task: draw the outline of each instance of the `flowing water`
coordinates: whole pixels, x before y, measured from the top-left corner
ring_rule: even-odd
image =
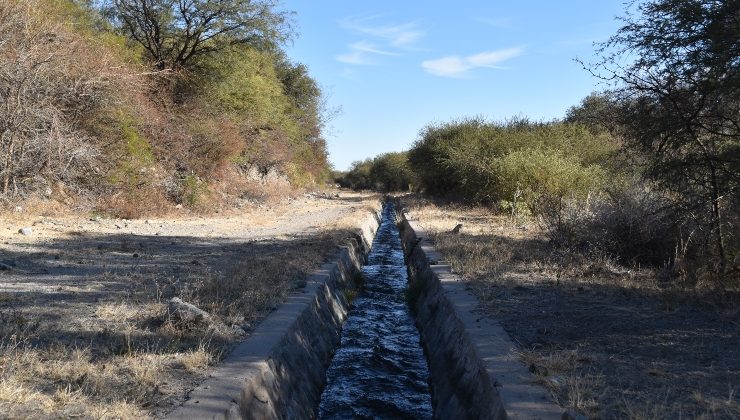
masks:
[[[404,263],[404,255],[398,230],[395,224],[393,204],[388,202],[384,207],[382,222],[375,237],[368,260],[362,271],[364,286],[359,296],[354,300],[348,318],[343,327],[341,344],[333,358],[327,373],[327,384],[321,398],[318,416],[321,419],[374,418],[432,418],[431,398],[428,383],[429,372],[420,342],[420,337],[406,302],[407,269]]]

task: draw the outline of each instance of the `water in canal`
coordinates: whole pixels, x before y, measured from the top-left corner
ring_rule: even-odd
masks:
[[[318,415],[320,419],[374,418],[432,418],[431,398],[428,385],[428,368],[420,343],[420,337],[405,299],[405,290],[407,283],[407,269],[404,263],[403,249],[393,215],[393,203],[387,203],[384,208],[382,221],[372,246],[367,265],[363,267],[364,286],[359,296],[354,300],[348,318],[343,327],[341,344],[333,358],[327,373],[327,384],[321,398]]]

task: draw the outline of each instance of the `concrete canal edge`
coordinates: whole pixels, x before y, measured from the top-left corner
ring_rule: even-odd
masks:
[[[515,355],[517,348],[505,330],[495,321],[477,312],[478,299],[468,291],[460,278],[452,273],[449,265],[445,264],[441,255],[434,249],[426,233],[416,221],[410,220],[401,211],[401,205],[396,205],[399,228],[406,251],[410,275],[410,295],[429,364],[435,418],[516,419],[558,419],[571,417],[552,401],[544,388],[533,383],[534,377]]]
[[[285,303],[263,320],[250,337],[235,348],[211,373],[210,377],[189,394],[189,400],[168,415],[167,419],[279,419],[314,418],[325,383],[325,373],[340,339],[342,325],[349,311],[349,304],[344,292],[355,283],[380,223],[380,203],[361,225],[361,231],[352,245],[341,249],[337,259],[310,275],[302,292],[292,293]],[[516,346],[500,325],[476,312],[478,300],[467,291],[461,279],[454,275],[431,244],[424,230],[414,221],[407,220],[397,203],[397,219],[409,266],[411,295],[431,375],[430,380],[435,418],[518,419],[571,418],[552,402],[544,389],[532,383],[533,377],[515,356]]]
[[[237,346],[212,372],[209,378],[191,392],[187,401],[166,417],[170,419],[236,419],[313,418],[324,386],[325,372],[340,338],[341,328],[350,307],[344,292],[357,279],[380,223],[380,202],[374,211],[361,225],[357,240],[350,246],[342,248],[336,261],[324,265],[308,277],[302,292],[290,294],[287,301],[262,321],[249,338]]]

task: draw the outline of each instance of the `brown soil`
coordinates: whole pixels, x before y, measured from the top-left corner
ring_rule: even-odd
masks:
[[[493,215],[488,209],[433,204],[409,198],[405,203],[411,215],[432,233],[435,245],[481,300],[481,310],[501,323],[521,348],[520,356],[541,383],[550,389],[556,401],[565,408],[574,408],[592,418],[617,419],[740,418],[740,298],[730,293],[717,294],[696,289],[684,289],[669,281],[661,281],[654,270],[620,266],[607,258],[581,255],[577,252],[552,248],[532,221]],[[464,225],[459,235],[450,232],[459,222]]]
[[[216,217],[190,217],[142,220],[125,220],[94,217],[38,215],[16,212],[0,215],[0,370],[0,413],[0,417],[138,417],[159,416],[174,408],[208,373],[208,366],[218,361],[234,343],[247,337],[257,322],[278,305],[292,289],[301,287],[301,278],[335,254],[337,246],[351,239],[354,229],[378,201],[376,197],[341,192],[339,197],[333,194],[311,194],[277,204],[236,210]],[[207,311],[213,321],[198,323],[177,320],[168,309],[168,299],[176,296]],[[33,230],[29,236],[17,232],[25,226]]]

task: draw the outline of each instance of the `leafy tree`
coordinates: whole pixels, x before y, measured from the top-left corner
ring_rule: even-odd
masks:
[[[514,120],[504,123],[490,123],[478,118],[427,126],[409,152],[408,158],[412,169],[418,175],[421,186],[430,194],[450,195],[471,200],[493,203],[503,200],[512,200],[517,191],[516,180],[512,183],[510,178],[503,171],[510,156],[520,151],[523,157],[534,161],[536,152],[549,156],[570,156],[568,161],[585,168],[595,164],[602,166],[615,147],[613,140],[607,133],[594,134],[580,124],[548,123],[532,123],[526,120]],[[540,160],[549,163],[542,170],[548,173],[556,173],[561,160]]]
[[[593,132],[598,133],[605,131],[616,132],[619,127],[618,117],[619,113],[619,102],[608,92],[593,93],[584,98],[579,105],[570,107],[566,113],[565,122],[576,124],[580,124],[587,127]]]
[[[408,191],[409,187],[415,184],[414,175],[408,164],[407,152],[388,152],[380,155],[374,158],[370,170],[370,178],[375,189],[381,190],[386,192],[393,191]]]
[[[649,157],[648,173],[667,188],[676,192],[685,216],[703,218],[713,237],[713,244],[719,258],[718,271],[723,272],[727,262],[725,210],[737,205],[740,180],[740,40],[740,0],[713,1],[703,0],[653,0],[637,5],[636,13],[628,12],[621,29],[599,48],[602,60],[589,66],[592,73],[613,84],[614,93],[625,106],[621,120],[627,145]],[[625,57],[633,61],[625,66]]]
[[[291,35],[288,13],[275,11],[276,2],[272,0],[107,0],[107,11],[113,19],[132,40],[141,45],[157,69],[181,70],[188,67],[201,57],[237,44],[246,44],[269,49],[289,39]]]
[[[368,189],[372,188],[372,183],[370,173],[372,166],[372,159],[367,159],[365,160],[352,162],[351,166],[349,171],[341,176],[337,181],[341,186],[358,190],[363,189]]]

